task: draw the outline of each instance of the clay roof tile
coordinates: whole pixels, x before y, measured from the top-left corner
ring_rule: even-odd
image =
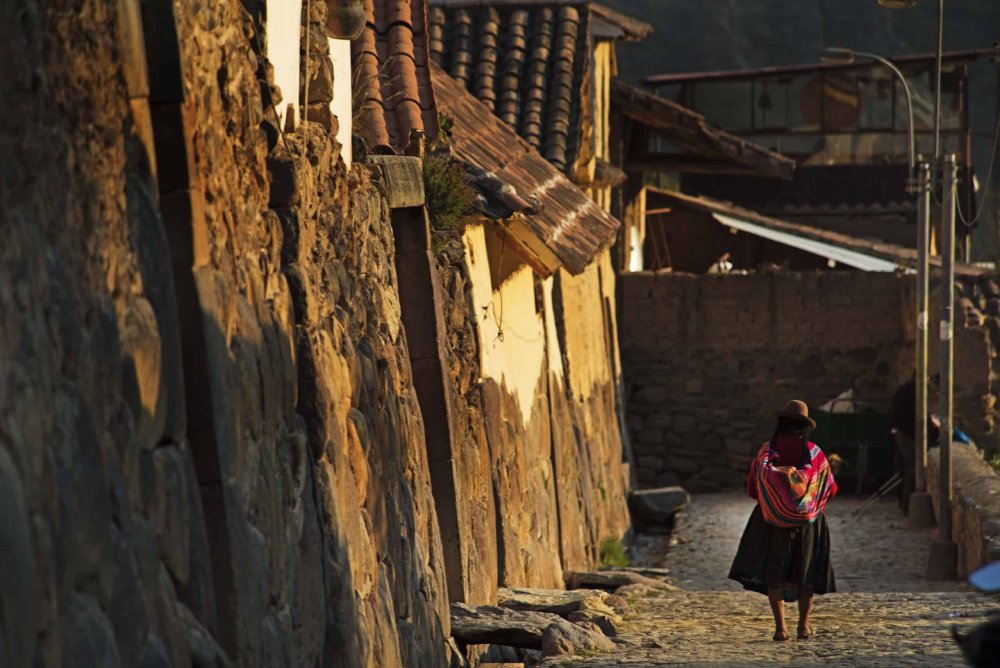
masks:
[[[377,147],[403,150],[409,142],[411,130],[421,131],[432,137],[437,134],[437,115],[428,67],[430,43],[436,39],[443,42],[443,35],[428,36],[425,0],[365,0],[366,28],[361,37],[351,44],[355,73],[355,96],[365,108],[355,111],[359,119],[359,132]]]
[[[534,239],[512,238],[523,258],[539,273],[547,275],[556,268],[541,257],[548,257],[574,274],[580,273],[600,251],[614,240],[619,223],[592,200],[552,164],[515,133],[514,129],[489,113],[485,106],[466,90],[461,82],[451,77],[438,66],[432,64],[431,72],[441,112],[452,121],[451,148],[455,157],[496,177],[499,183],[508,184],[514,190],[507,207],[522,214],[525,227],[519,231],[510,231],[513,238],[522,232]],[[531,210],[523,210],[524,203],[532,203]]]
[[[544,156],[569,173],[573,172],[580,156],[581,138],[589,100],[590,36],[589,32],[591,5],[584,1],[487,2],[478,0],[430,0],[432,7],[429,13],[433,34],[441,36],[440,43],[436,42],[432,54],[434,61],[459,80],[492,111],[516,129],[532,146],[543,147]]]

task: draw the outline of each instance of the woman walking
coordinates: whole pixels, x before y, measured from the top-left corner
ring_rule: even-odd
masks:
[[[836,592],[833,569],[830,560],[830,537],[823,509],[838,490],[829,462],[818,446],[808,441],[807,435],[815,426],[805,402],[794,400],[774,414],[778,421],[773,437],[760,448],[751,468],[747,483],[747,493],[758,502],[748,521],[729,575],[746,589],[767,595],[775,621],[774,641],[784,641],[790,639],[785,620],[784,602],[798,601],[797,639],[807,640],[813,632],[810,621],[814,595]]]

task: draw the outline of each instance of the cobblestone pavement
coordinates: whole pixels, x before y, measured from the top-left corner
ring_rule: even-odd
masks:
[[[618,651],[610,655],[550,661],[546,666],[611,667],[708,666],[963,666],[963,661],[948,631],[951,625],[967,626],[983,620],[987,611],[1000,607],[1000,601],[980,595],[961,582],[932,582],[924,579],[928,547],[935,533],[909,531],[893,500],[882,501],[860,516],[853,514],[861,502],[847,496],[833,500],[828,509],[838,593],[816,597],[813,615],[814,637],[807,641],[772,642],[773,624],[765,596],[747,592],[726,577],[741,534],[755,502],[740,494],[700,495],[678,519],[678,526],[672,537],[643,537],[637,546],[638,560],[670,569],[675,582],[682,590],[632,600],[632,611],[620,630]],[[788,606],[789,625],[794,634],[796,607]]]

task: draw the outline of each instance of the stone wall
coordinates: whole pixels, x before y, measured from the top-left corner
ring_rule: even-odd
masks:
[[[981,452],[972,445],[955,442],[952,446],[952,475],[953,481],[952,524],[953,538],[958,546],[958,574],[964,578],[979,567],[1000,559],[1000,477],[984,460]],[[928,470],[928,491],[933,495],[935,514],[939,507],[940,496],[939,483],[940,460],[938,447],[929,451]]]
[[[970,434],[977,445],[992,454],[1000,454],[1000,445],[996,433],[997,399],[1000,395],[1000,286],[995,277],[964,278],[958,282],[956,296],[956,319],[964,319],[964,327],[957,329],[955,335],[955,375],[954,400],[955,424]]]
[[[448,504],[456,519],[449,538],[449,529],[443,527],[445,548],[451,551],[447,560],[450,600],[474,604],[495,604],[499,580],[496,496],[493,483],[493,463],[486,429],[477,326],[465,250],[460,233],[453,231],[435,231],[437,269],[441,279],[442,306],[447,334],[445,344],[447,373],[451,381],[449,403],[453,411],[454,429],[452,447],[454,455],[448,463],[448,474],[452,481],[452,499],[436,497],[438,504]]]
[[[141,128],[149,109],[143,99],[132,108],[127,52],[129,28],[116,3],[90,2],[81,7],[26,1],[0,29],[0,54],[6,67],[0,88],[11,100],[0,121],[0,143],[4,157],[0,195],[0,391],[0,546],[3,574],[0,578],[0,664],[13,666],[110,665],[190,665],[190,646],[196,644],[204,658],[220,653],[212,638],[218,616],[198,483],[187,436],[183,380],[180,373],[178,319],[167,246]]]
[[[813,407],[852,387],[887,412],[896,388],[912,374],[914,337],[914,284],[911,276],[853,271],[730,276],[638,273],[623,275],[623,362],[629,386],[628,413],[639,482],[645,485],[682,483],[697,492],[742,484],[752,451],[771,435],[773,410],[792,398],[804,399]],[[1000,311],[1000,290],[990,278],[963,277],[957,288],[955,342],[955,423],[988,449],[993,446],[993,413],[998,389],[995,352],[1000,319],[986,314]],[[932,285],[929,371],[936,372],[939,357],[937,287]],[[932,402],[930,412],[939,413],[938,404]]]
[[[137,3],[90,0],[74,7],[46,2],[21,3],[17,19],[0,26],[0,52],[7,72],[0,85],[11,101],[0,123],[4,162],[0,198],[0,473],[0,665],[356,666],[445,665],[448,622],[442,553],[431,494],[421,415],[415,401],[391,258],[394,244],[385,194],[362,166],[346,174],[330,130],[309,124],[281,140],[268,102],[267,67],[257,51],[254,23],[239,3],[145,3],[158,47],[168,42],[176,21],[174,97],[164,92],[171,62],[154,62],[149,106],[130,85],[136,63],[128,54],[143,38],[127,14]],[[150,126],[156,138],[156,169],[146,143]]]

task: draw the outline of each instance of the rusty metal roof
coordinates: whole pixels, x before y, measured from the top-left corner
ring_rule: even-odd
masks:
[[[680,207],[744,221],[768,230],[841,248],[852,252],[877,258],[891,262],[903,269],[911,269],[916,266],[917,254],[916,249],[875,240],[859,238],[838,232],[772,218],[724,201],[647,186],[648,191],[657,197],[669,201],[672,207]],[[974,264],[956,263],[956,273],[963,275],[984,275],[991,272]],[[931,266],[940,266],[940,257],[930,258]]]
[[[435,65],[430,68],[439,109],[452,123],[450,143],[454,157],[493,174],[501,181],[512,186],[520,198],[531,202],[534,213],[522,212],[520,216],[531,235],[572,274],[579,274],[598,253],[614,241],[619,222],[600,207],[507,125],[494,116],[486,105],[467,91],[463,84]],[[526,254],[525,260],[538,272],[545,276],[552,272],[552,266],[539,257],[547,254],[530,240],[522,237],[520,250]]]
[[[853,63],[811,63],[787,66],[770,66],[742,69],[658,74],[648,76],[642,81],[649,85],[669,84],[693,81],[703,81],[734,80],[764,76],[774,76],[804,74],[820,71],[857,69],[878,66],[875,61],[859,56]],[[997,47],[983,47],[975,49],[946,52],[942,54],[943,61],[973,61],[983,57],[989,57],[997,54]],[[919,63],[933,60],[937,57],[933,52],[888,57],[889,60],[897,64]]]
[[[589,3],[593,14],[593,22],[592,33],[596,36],[608,39],[613,39],[625,41],[638,41],[647,37],[654,31],[651,24],[645,22],[617,11],[607,6],[595,3]]]
[[[354,77],[355,127],[373,146],[401,151],[408,145],[411,131],[420,131],[432,137],[437,135],[437,116],[428,67],[429,59],[425,0],[365,0],[366,27],[362,35],[351,43]]]
[[[748,173],[759,176],[772,176],[791,180],[796,164],[795,160],[710,125],[702,115],[673,101],[652,94],[614,78],[611,84],[611,97],[612,107],[627,117],[645,126],[700,160],[706,159],[733,167],[728,173]],[[678,161],[675,169],[665,168],[659,171],[684,171],[682,162]]]

